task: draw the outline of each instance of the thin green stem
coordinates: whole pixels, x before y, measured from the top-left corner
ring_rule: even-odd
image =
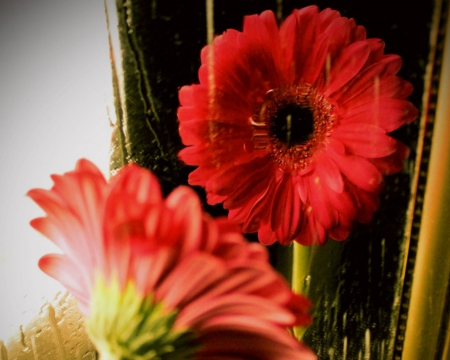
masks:
[[[307,281],[305,281],[309,275],[310,266],[311,246],[304,246],[294,242],[293,257],[292,280],[292,287],[295,292],[303,294],[308,296],[308,290]],[[305,329],[298,327],[294,329],[295,336],[299,339],[301,339],[304,333]]]

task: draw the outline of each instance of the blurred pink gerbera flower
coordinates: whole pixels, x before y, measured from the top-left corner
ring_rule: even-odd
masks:
[[[199,71],[200,84],[182,87],[179,94],[181,105],[178,112],[182,141],[187,146],[179,155],[187,164],[199,167],[189,175],[190,184],[205,187],[209,204],[223,203],[233,221],[243,224],[243,232],[258,232],[260,242],[270,244],[277,240],[284,245],[294,241],[306,245],[314,243],[322,244],[330,237],[336,240],[346,239],[355,222],[368,222],[378,207],[378,195],[383,185],[383,175],[399,172],[408,153],[407,147],[387,134],[418,117],[417,110],[411,103],[405,100],[412,90],[411,84],[396,76],[402,64],[400,56],[384,54],[384,43],[379,39],[367,39],[364,27],[356,25],[354,20],[339,16],[339,12],[329,9],[319,12],[316,5],[293,11],[279,29],[272,11],[245,17],[243,31],[229,30],[203,49],[201,56],[202,65]]]
[[[202,212],[200,203],[194,192],[186,187],[178,187],[166,200],[162,196],[158,181],[151,173],[135,165],[126,166],[109,184],[96,167],[87,160],[79,160],[75,170],[61,176],[53,175],[54,186],[51,190],[35,189],[27,193],[46,213],[45,217],[34,219],[31,225],[60,247],[64,254],[48,254],[38,262],[42,270],[62,283],[79,301],[80,308],[86,319],[86,327],[103,359],[315,359],[313,353],[289,334],[286,329],[296,325],[306,325],[311,321],[307,311],[310,305],[308,300],[292,293],[287,284],[270,266],[265,248],[258,244],[247,243],[234,225],[225,219],[214,220]]]

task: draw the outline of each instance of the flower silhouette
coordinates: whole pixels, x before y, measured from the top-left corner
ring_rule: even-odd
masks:
[[[179,157],[188,164],[198,166],[189,176],[189,184],[204,186],[209,204],[222,203],[229,212],[229,219],[242,225],[242,230],[247,233],[257,232],[262,244],[271,244],[276,241],[286,245],[294,241],[305,245],[322,244],[330,237],[336,240],[345,240],[356,222],[368,223],[379,206],[379,195],[384,183],[383,176],[400,171],[408,154],[408,148],[388,134],[417,117],[417,109],[406,99],[412,91],[411,84],[396,75],[402,64],[400,56],[384,54],[384,42],[379,39],[367,39],[364,27],[356,25],[354,20],[343,17],[335,10],[327,9],[320,12],[315,5],[292,12],[279,29],[272,11],[245,17],[243,31],[229,30],[202,50],[198,84],[183,87],[179,93],[181,106],[178,111],[180,133],[185,147]]]
[[[53,175],[54,186],[50,190],[34,189],[27,194],[45,211],[46,216],[32,220],[31,225],[57,245],[64,254],[47,254],[40,260],[39,265],[44,272],[61,282],[78,300],[81,311],[86,319],[86,328],[103,359],[316,359],[312,352],[288,333],[286,329],[296,325],[308,325],[311,319],[307,312],[311,304],[307,299],[291,292],[287,284],[269,265],[267,251],[262,245],[246,242],[236,226],[226,219],[213,219],[203,212],[196,194],[187,187],[178,187],[164,200],[157,179],[150,172],[135,165],[127,165],[109,183],[93,164],[86,160],[80,160],[74,170],[63,175]]]

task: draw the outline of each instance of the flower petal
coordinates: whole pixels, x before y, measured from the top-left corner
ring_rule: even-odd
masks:
[[[45,273],[62,283],[71,294],[76,297],[79,303],[80,310],[84,315],[88,315],[89,311],[89,303],[90,285],[87,281],[86,275],[83,269],[74,264],[67,256],[59,254],[47,254],[40,259],[38,264],[40,269]]]
[[[340,156],[335,153],[331,154],[336,164],[342,173],[351,183],[364,190],[371,192],[378,193],[384,183],[382,176],[375,166],[368,161],[358,156],[352,155],[346,155]]]
[[[343,241],[356,221],[366,221],[375,211],[376,199],[383,185],[383,175],[399,171],[407,152],[389,133],[414,120],[418,114],[417,109],[406,99],[412,91],[411,84],[397,76],[402,64],[400,56],[384,54],[385,43],[380,39],[367,39],[366,29],[332,9],[320,10],[314,5],[296,10],[277,28],[274,14],[269,11],[245,18],[243,31],[229,30],[203,49],[201,55],[202,64],[199,73],[200,84],[180,91],[180,133],[184,144],[190,146],[180,152],[180,158],[188,164],[199,167],[189,176],[189,184],[205,187],[208,203],[213,204],[221,202],[229,211],[229,219],[242,225],[243,232],[257,232],[261,243],[268,245],[276,241],[286,244],[294,240],[302,244],[323,243],[330,237]],[[286,126],[280,131],[278,114],[297,107],[303,111],[312,113],[313,131],[304,139],[290,141],[291,115],[286,115]]]
[[[377,126],[360,123],[354,124],[342,124],[335,129],[333,136],[342,142],[348,151],[356,155],[359,155],[368,158],[378,158],[388,156],[395,152],[396,148],[396,141],[386,134],[384,130]]]
[[[395,152],[387,157],[370,159],[370,162],[375,165],[380,172],[384,175],[388,175],[399,172],[403,169],[404,165],[404,161],[409,155],[409,150],[407,146],[400,142],[396,141],[397,148]]]
[[[305,179],[308,185],[309,201],[310,210],[319,223],[326,229],[334,228],[338,222],[338,214],[335,208],[332,207],[328,198],[328,192],[333,190],[327,189],[324,185],[323,181],[315,172]]]
[[[388,132],[394,131],[401,126],[414,120],[418,117],[418,111],[410,102],[399,99],[379,99],[379,101],[368,102],[360,106],[351,108],[349,111],[341,113],[343,125],[356,126],[363,123],[376,125]]]
[[[299,230],[299,225],[302,215],[301,210],[301,202],[299,197],[295,191],[291,174],[283,174],[283,176],[278,184],[274,198],[271,220],[271,228],[275,233],[278,241],[282,244],[289,245],[290,239],[295,237]]]
[[[346,47],[335,61],[331,69],[329,76],[329,84],[324,94],[327,97],[331,96],[334,92],[338,90],[358,74],[368,59],[370,52],[370,46],[364,41],[358,41]]]
[[[285,72],[285,76],[289,84],[300,83],[314,83],[321,69],[320,65],[318,66],[318,61],[325,62],[325,51],[319,54],[319,49],[324,49],[324,47],[316,49],[317,28],[316,24],[317,22],[318,10],[317,6],[309,6],[302,9],[294,11],[285,21],[281,26],[280,31],[280,37],[284,55],[283,60],[283,68]]]
[[[344,185],[341,174],[334,161],[325,156],[316,159],[315,167],[315,171],[318,177],[333,191],[341,194],[344,188]]]

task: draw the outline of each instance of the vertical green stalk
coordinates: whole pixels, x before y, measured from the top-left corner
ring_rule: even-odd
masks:
[[[293,254],[292,277],[291,284],[292,288],[296,293],[300,293],[307,296],[309,288],[308,285],[308,280],[310,269],[311,246],[304,246],[294,242],[293,249]],[[295,336],[299,339],[301,339],[305,331],[305,328],[296,327],[294,331]]]

